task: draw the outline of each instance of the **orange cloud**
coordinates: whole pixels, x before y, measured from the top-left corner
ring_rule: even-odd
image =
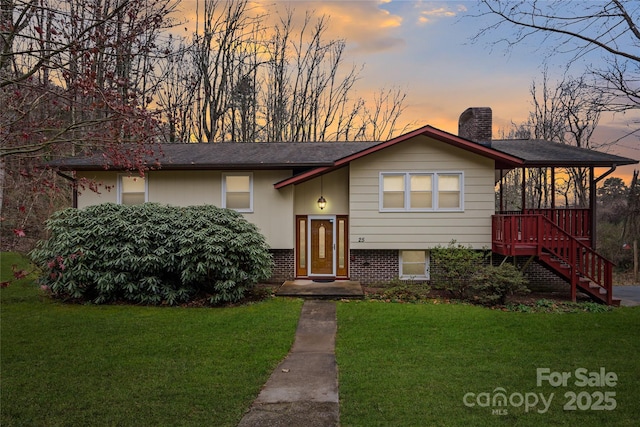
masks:
[[[300,23],[304,18],[305,14],[309,12],[318,17],[325,15],[329,18],[327,36],[332,38],[347,39],[351,52],[360,53],[373,53],[401,47],[405,44],[402,39],[394,35],[394,30],[402,25],[402,18],[379,7],[386,2],[357,1],[339,2],[308,1],[303,2],[289,1],[282,1],[275,4],[275,12],[282,12],[288,7],[295,11],[294,16]]]
[[[402,26],[403,22],[401,17],[381,8],[389,0],[377,1],[349,1],[345,2],[335,1],[281,1],[257,0],[251,2],[247,7],[249,14],[262,16],[262,23],[268,28],[275,26],[288,10],[292,10],[294,22],[300,25],[308,12],[312,17],[311,26],[314,22],[313,18],[328,17],[327,37],[337,39],[347,39],[351,52],[364,54],[380,52],[403,47],[405,43],[403,39],[394,34],[394,30]],[[197,17],[196,12],[199,8],[201,16],[204,9],[204,0],[183,0],[175,17],[180,21],[185,21],[184,25],[180,25],[176,32],[183,36],[188,36],[194,33],[197,25]],[[219,7],[222,11],[225,2],[221,2]]]

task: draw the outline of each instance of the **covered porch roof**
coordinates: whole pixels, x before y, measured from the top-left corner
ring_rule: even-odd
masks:
[[[637,164],[638,160],[592,150],[544,140],[493,140],[489,144],[495,149],[523,160],[521,165],[515,167],[524,169],[529,168],[551,168],[551,202],[550,211],[555,210],[555,168],[583,168],[588,169],[588,191],[589,195],[588,220],[590,231],[591,246],[595,248],[596,224],[594,220],[596,208],[596,187],[599,181],[613,173],[618,166]],[[512,168],[504,169],[496,165],[496,183],[500,183],[499,197],[500,211],[503,211],[503,171],[516,169]],[[523,214],[527,211],[526,200],[526,177],[524,173],[522,175],[521,208]],[[609,168],[599,176],[595,175],[595,168]]]
[[[514,139],[512,140],[493,140],[490,144],[491,148],[513,156],[522,159],[524,167],[536,168],[541,167],[614,167],[639,163],[637,160],[602,152],[544,140],[534,139]]]

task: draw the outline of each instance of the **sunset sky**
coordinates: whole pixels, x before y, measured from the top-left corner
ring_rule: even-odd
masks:
[[[502,33],[493,32],[474,43],[470,40],[480,30],[493,22],[490,17],[475,18],[480,12],[475,1],[406,1],[394,0],[372,1],[277,1],[259,0],[259,7],[283,8],[287,6],[294,8],[297,16],[303,16],[307,10],[319,15],[325,14],[330,17],[329,36],[347,41],[346,67],[350,68],[351,63],[364,65],[356,94],[366,98],[381,87],[397,87],[408,94],[403,120],[416,128],[427,124],[455,134],[459,115],[469,106],[487,106],[493,109],[494,137],[498,137],[500,130],[507,130],[511,124],[525,121],[532,107],[530,89],[532,82],[541,83],[544,60],[555,46],[545,46],[541,37],[519,44],[507,52],[505,44],[495,44],[496,40],[513,34],[505,28]],[[626,138],[617,145],[609,149],[610,153],[640,160],[640,137],[637,131],[640,121],[640,113],[623,115],[603,115],[594,139],[598,141],[607,142],[636,130],[636,135]],[[569,57],[557,54],[547,60],[550,77],[560,77]],[[596,65],[603,60],[597,55],[587,55],[569,71],[575,77],[582,74],[587,64]],[[182,0],[181,11],[193,24],[196,0]],[[633,168],[640,169],[640,164],[618,169],[614,175],[623,178],[628,185]]]

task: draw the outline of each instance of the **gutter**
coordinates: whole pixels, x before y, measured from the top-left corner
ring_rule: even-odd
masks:
[[[596,184],[603,179],[608,176],[612,173],[617,169],[617,165],[615,164],[613,165],[612,165],[608,171],[604,173],[600,176],[599,177],[594,179],[594,183]]]

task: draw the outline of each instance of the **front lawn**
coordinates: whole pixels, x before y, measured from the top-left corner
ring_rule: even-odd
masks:
[[[374,301],[340,303],[338,307],[338,335],[336,352],[339,367],[341,426],[466,426],[523,425],[636,426],[640,416],[640,308],[621,308],[601,313],[515,313],[459,304],[392,304]],[[582,386],[581,368],[600,373],[601,369],[615,373],[618,379],[615,386]],[[571,375],[564,386],[551,387],[547,380],[537,387],[537,368],[548,368],[550,372],[567,372]],[[509,399],[505,405],[499,406],[501,392]],[[540,395],[548,402],[554,393],[546,412]],[[530,406],[525,410],[527,398]]]
[[[273,370],[289,351],[293,340],[301,305],[299,300],[272,299],[255,304],[230,308],[166,308],[135,306],[64,305],[42,296],[32,280],[24,279],[0,290],[2,403],[0,426],[78,426],[82,425],[155,426],[236,426]],[[2,253],[2,282],[11,278],[11,263],[26,269],[25,260],[16,254]]]
[[[640,418],[640,308],[620,308],[600,313],[515,313],[461,304],[400,304],[375,301],[338,302],[338,332],[336,352],[339,368],[341,426],[465,426],[523,425],[635,426]],[[1,352],[1,426],[46,426],[81,425],[236,426],[275,367],[291,347],[302,301],[280,298],[232,308],[170,308],[131,306],[65,305],[49,299],[27,278],[0,290]],[[599,373],[602,369],[617,376],[616,384],[592,387],[575,385],[577,368]],[[536,375],[538,367],[571,374],[566,386],[553,387],[546,381],[538,388]],[[11,263],[28,270],[24,257],[3,253],[0,282],[11,279]],[[502,391],[511,400],[501,407],[493,404]],[[575,394],[574,410],[566,411],[562,407],[571,403],[571,393]],[[546,411],[539,395],[548,401],[554,394]],[[527,409],[518,396],[532,404]]]

